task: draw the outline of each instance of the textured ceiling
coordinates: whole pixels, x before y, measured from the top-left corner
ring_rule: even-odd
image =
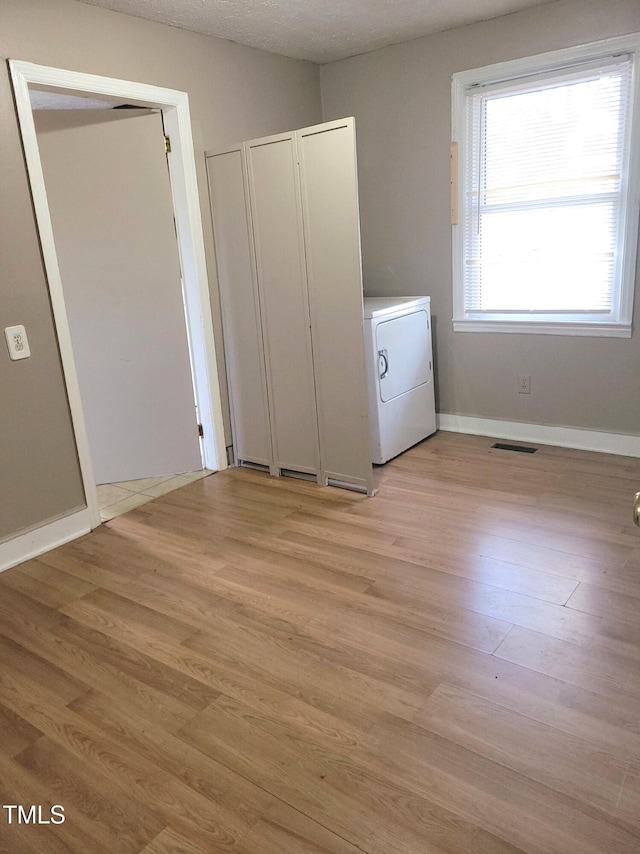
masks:
[[[527,8],[544,5],[555,0],[80,0],[86,3],[236,42],[275,53],[322,64],[454,27],[489,19]]]

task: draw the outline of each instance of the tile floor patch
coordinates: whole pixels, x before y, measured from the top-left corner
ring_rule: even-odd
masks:
[[[108,521],[172,491],[211,474],[210,470],[202,470],[173,476],[169,475],[115,483],[101,484],[97,487],[100,515],[103,522]]]

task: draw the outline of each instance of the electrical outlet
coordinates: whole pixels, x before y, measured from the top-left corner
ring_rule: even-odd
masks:
[[[521,394],[530,394],[531,390],[531,375],[519,375],[518,380],[518,392]]]
[[[24,325],[18,325],[5,328],[5,335],[10,357],[13,360],[27,359],[31,354]]]

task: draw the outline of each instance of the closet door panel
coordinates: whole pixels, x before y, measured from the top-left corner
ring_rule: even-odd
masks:
[[[298,136],[307,274],[312,323],[312,333],[322,472],[322,478],[346,482],[372,492],[373,478],[369,446],[367,384],[364,356],[363,302],[354,124],[352,118],[302,130]]]
[[[317,415],[315,404],[308,298],[306,283],[299,196],[297,161],[294,137],[289,134],[246,143],[247,166],[257,274],[265,347],[274,461],[277,468],[317,474],[319,468]]]
[[[236,460],[269,465],[272,455],[267,403],[266,381],[258,296],[253,274],[249,224],[247,214],[242,150],[240,148],[207,157],[211,204],[216,250],[216,259],[223,320],[225,358],[233,432],[234,453]]]

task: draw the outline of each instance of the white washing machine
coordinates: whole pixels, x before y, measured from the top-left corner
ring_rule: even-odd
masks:
[[[373,464],[382,464],[435,432],[436,425],[431,334],[430,297],[392,297],[388,298],[365,298],[364,305],[366,357],[368,374],[371,448]]]

